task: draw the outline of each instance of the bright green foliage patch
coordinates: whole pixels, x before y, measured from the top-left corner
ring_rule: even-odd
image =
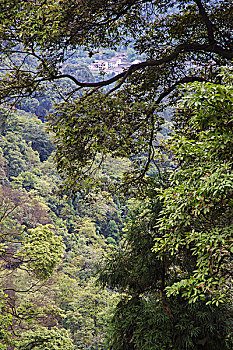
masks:
[[[18,341],[15,348],[18,350],[25,350],[29,349],[34,350],[58,350],[62,349],[67,350],[74,350],[74,347],[67,331],[63,329],[59,329],[55,327],[48,329],[44,327],[40,327],[40,328],[23,333],[19,342]]]
[[[28,234],[23,241],[23,248],[19,254],[23,256],[29,260],[28,266],[34,273],[37,278],[41,279],[45,279],[50,277],[53,271],[55,266],[60,263],[63,256],[64,246],[62,243],[62,238],[57,236],[53,232],[53,227],[50,225],[41,225],[36,228],[28,230]]]

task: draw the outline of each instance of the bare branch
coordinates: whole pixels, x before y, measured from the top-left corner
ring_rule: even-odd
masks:
[[[162,93],[159,96],[156,101],[157,105],[158,104],[173,91],[174,91],[176,87],[183,84],[197,81],[198,82],[207,82],[207,80],[205,78],[188,76],[181,79],[177,81],[177,82],[172,85]]]

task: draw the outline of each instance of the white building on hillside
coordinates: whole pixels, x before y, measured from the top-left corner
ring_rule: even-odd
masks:
[[[89,67],[90,71],[94,72],[107,71],[109,69],[109,65],[108,61],[100,60],[95,60]]]
[[[109,65],[109,69],[110,67],[112,68],[116,68],[122,63],[122,59],[118,57],[113,57],[108,61]]]

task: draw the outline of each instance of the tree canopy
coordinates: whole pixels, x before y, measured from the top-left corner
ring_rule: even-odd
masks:
[[[72,84],[66,93],[60,95],[66,103],[58,107],[51,118],[53,129],[57,135],[58,157],[58,167],[64,178],[69,178],[67,186],[74,188],[76,179],[87,178],[88,168],[93,169],[90,163],[100,153],[123,154],[135,161],[137,169],[148,168],[147,161],[134,157],[135,154],[145,153],[148,159],[153,158],[156,132],[161,124],[159,113],[163,107],[160,102],[169,103],[169,99],[177,94],[177,87],[182,83],[197,81],[216,81],[216,76],[219,66],[231,61],[233,57],[232,20],[233,6],[230,0],[205,2],[200,0],[186,1],[127,0],[121,1],[81,1],[76,0],[56,1],[36,1],[1,2],[1,45],[2,59],[1,70],[2,78],[0,95],[3,102],[15,102],[26,96],[33,96],[45,88],[45,83],[71,80]],[[107,48],[125,47],[129,43],[142,58],[142,62],[131,65],[120,73],[109,79],[99,77],[98,81],[82,81],[74,72],[68,74],[63,71],[64,63],[80,46],[94,57],[96,53]],[[70,129],[75,126],[78,131],[76,138],[71,137]]]
[[[232,47],[232,4],[231,0],[205,2],[200,0],[184,1],[131,0],[97,1],[68,0],[64,1],[36,1],[14,1],[10,3],[6,1],[1,2],[1,52],[3,57],[1,70],[2,74],[1,97],[2,101],[11,101],[27,95],[31,96],[45,82],[68,78],[76,85],[69,96],[74,94],[77,89],[94,88],[95,91],[115,83],[112,87],[113,91],[124,86],[126,94],[128,89],[133,98],[156,102],[160,101],[170,93],[181,83],[198,80],[212,80],[216,66],[233,58]],[[134,64],[121,73],[108,80],[92,81],[79,81],[79,77],[74,74],[67,74],[63,72],[63,63],[74,53],[77,48],[82,47],[92,56],[101,49],[127,45],[131,44],[137,54],[143,55],[144,59],[141,63]]]
[[[5,128],[5,119],[0,123],[4,133],[1,142],[1,161],[9,163],[10,176],[8,180],[2,163],[2,181],[12,181],[14,186],[38,195],[46,205],[46,211],[53,209],[52,217],[67,242],[67,263],[63,277],[71,287],[66,297],[67,287],[61,279],[57,295],[61,297],[60,304],[67,312],[63,326],[68,327],[75,321],[72,333],[77,345],[81,337],[91,345],[95,342],[103,346],[96,333],[92,333],[90,324],[95,324],[101,329],[105,319],[100,314],[101,302],[97,291],[94,300],[94,311],[87,308],[90,322],[83,321],[82,302],[89,298],[92,283],[89,279],[93,265],[89,263],[94,244],[102,251],[100,232],[107,236],[109,245],[117,243],[119,230],[122,226],[116,212],[117,201],[109,200],[113,177],[118,186],[121,180],[125,187],[121,187],[123,195],[136,194],[144,201],[126,236],[120,251],[112,254],[103,269],[100,281],[111,288],[119,288],[126,294],[117,305],[111,325],[109,345],[118,349],[201,349],[231,349],[232,339],[229,330],[232,326],[232,252],[232,75],[230,68],[233,57],[233,5],[231,0],[177,0],[87,0],[25,0],[21,1],[2,1],[0,5],[0,48],[2,56],[0,67],[1,80],[0,93],[1,102],[8,108],[26,98],[44,98],[47,87],[57,103],[46,118],[54,137],[57,167],[63,179],[63,190],[75,195],[71,204],[65,204],[52,196],[53,185],[40,178],[41,172],[35,168],[40,162],[39,154],[33,150],[27,140]],[[22,251],[33,258],[29,263],[36,277],[47,278],[61,257],[61,240],[53,235],[45,221],[42,226],[27,229],[29,236]],[[110,49],[124,50],[129,45],[141,62],[134,62],[113,76],[107,77],[103,69],[98,76],[67,68],[66,64],[80,47],[91,58]],[[166,110],[169,106],[172,110],[175,134],[167,141],[159,142],[158,133],[163,132]],[[124,163],[124,175],[110,177],[104,170],[114,158]],[[18,348],[36,346],[33,338],[50,336],[46,328],[41,328],[37,334],[27,333]],[[96,210],[92,223],[79,201],[83,189],[87,189],[87,198]],[[54,335],[51,339],[51,349],[65,342],[72,348],[67,332],[54,329]],[[79,300],[74,295],[77,282],[73,277],[78,275],[79,280],[86,280],[85,289]],[[35,258],[43,249],[52,254],[47,265],[44,256],[38,266]],[[80,258],[78,272],[74,271],[72,254],[79,252]],[[43,146],[37,144],[36,150],[47,159]],[[91,189],[93,185],[101,187],[101,194]],[[7,338],[9,320],[7,313],[5,330]],[[77,326],[78,322],[88,335],[84,336]],[[72,251],[72,245],[80,234],[77,245]],[[49,163],[40,168],[45,172]],[[97,206],[100,197],[102,206]],[[227,67],[224,73],[220,67]]]

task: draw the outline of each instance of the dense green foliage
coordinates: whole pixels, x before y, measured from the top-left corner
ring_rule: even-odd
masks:
[[[119,250],[109,255],[105,265],[100,273],[99,282],[110,287],[119,289],[125,293],[117,305],[109,329],[109,348],[114,349],[149,349],[153,350],[166,349],[180,350],[191,349],[204,349],[208,350],[221,349],[231,349],[233,342],[231,331],[233,323],[231,303],[224,303],[216,307],[211,304],[211,294],[204,292],[198,300],[193,300],[184,293],[185,299],[182,295],[182,290],[171,296],[166,294],[166,290],[172,289],[174,284],[178,284],[183,276],[188,276],[193,273],[196,259],[191,250],[186,249],[186,254],[167,249],[161,259],[153,250],[154,241],[159,239],[161,235],[158,224],[158,220],[164,205],[156,198],[154,192],[152,198],[145,203],[139,202],[128,224],[123,243]]]
[[[71,340],[75,348],[82,349],[94,348],[102,349],[104,345],[106,328],[114,302],[115,292],[96,287],[95,280],[96,265],[111,246],[116,245],[128,206],[123,206],[106,191],[95,193],[90,191],[87,202],[77,198],[72,201],[63,196],[59,197],[55,194],[61,181],[56,171],[52,158],[46,145],[51,145],[50,150],[54,148],[45,132],[44,125],[30,114],[16,113],[6,119],[0,140],[1,148],[1,184],[0,188],[1,248],[0,272],[2,296],[1,331],[3,343],[10,349],[14,346],[8,344],[11,338],[17,349],[56,347],[72,348]],[[119,165],[115,164],[115,171],[112,166],[113,176],[118,176]],[[35,131],[29,139],[28,126]],[[45,142],[45,148],[40,147],[42,138]],[[7,110],[2,110],[2,115],[6,116]],[[64,329],[69,330],[70,336],[68,336]],[[24,123],[26,128],[20,127]],[[12,334],[17,335],[16,339]]]
[[[24,1],[2,1],[0,7],[1,86],[0,97],[8,109],[2,112],[0,145],[1,183],[1,287],[6,297],[7,306],[3,308],[3,332],[7,343],[9,325],[20,338],[17,345],[19,349],[46,346],[52,349],[60,346],[73,348],[68,333],[60,328],[69,330],[74,346],[79,349],[103,349],[107,347],[118,350],[131,349],[216,350],[232,348],[232,185],[232,74],[228,73],[233,57],[232,23],[233,5],[231,0],[214,1],[102,0],[38,0]],[[129,57],[140,57],[141,62],[133,63],[113,76],[93,75],[83,63],[83,56],[88,63],[91,57],[103,57],[105,48],[111,56],[113,49],[124,50],[130,45]],[[47,119],[55,142],[55,157],[61,180],[55,171],[50,154],[53,147],[42,126],[29,115],[13,116],[14,123],[7,122],[6,113],[12,104],[43,116],[56,103]],[[120,183],[121,197],[137,196],[139,208],[129,222],[122,241],[119,234],[123,229],[129,203],[118,201],[116,190]],[[165,120],[167,106],[174,115],[174,134],[166,143],[158,133],[166,131]],[[109,256],[100,268],[99,281],[107,288],[102,292],[94,283],[95,263],[100,262],[104,254]],[[112,321],[108,321],[112,311],[114,288],[124,293],[114,310]],[[79,49],[82,58],[77,63],[71,60]],[[106,327],[109,322],[108,345],[104,344]],[[54,196],[58,188],[62,189],[60,197]],[[227,66],[226,71],[220,75],[221,66]],[[8,317],[10,312],[14,316],[11,323]],[[133,209],[136,203],[134,198],[130,203]],[[171,104],[181,98],[177,106]],[[187,86],[180,84],[196,82]],[[39,327],[37,334],[32,331]],[[65,197],[71,193],[72,199]],[[64,253],[62,264],[58,266]]]
[[[174,154],[179,166],[178,171],[173,173],[170,178],[171,186],[161,194],[164,204],[159,226],[163,237],[156,239],[155,252],[163,252],[170,251],[172,255],[178,252],[185,258],[191,249],[192,255],[196,257],[195,265],[191,274],[181,276],[181,280],[172,286],[169,290],[169,294],[175,294],[181,292],[193,301],[199,298],[204,298],[206,293],[210,292],[217,305],[229,295],[232,283],[233,253],[232,228],[232,187],[233,183],[232,172],[232,122],[233,102],[232,73],[228,75],[223,74],[224,84],[196,83],[186,88],[188,92],[179,105],[179,109],[176,116],[176,134],[169,140],[169,150]]]
[[[142,155],[146,155],[149,160],[154,157],[156,144],[156,133],[161,125],[161,102],[167,95],[175,97],[178,85],[185,82],[200,81],[215,81],[218,67],[233,58],[232,47],[232,2],[228,0],[205,2],[200,0],[184,1],[133,0],[95,1],[68,0],[64,1],[24,1],[11,3],[3,2],[1,16],[2,24],[1,31],[2,73],[1,96],[3,101],[14,102],[26,96],[33,97],[43,89],[48,82],[57,83],[57,88],[60,92],[60,97],[55,99],[66,101],[55,110],[55,114],[51,117],[53,130],[57,133],[58,152],[57,157],[59,170],[65,182],[65,188],[74,192],[80,180],[82,185],[93,182],[93,166],[99,156],[104,157],[107,153],[118,154],[130,157],[134,164],[134,178],[141,180],[144,174],[142,168],[148,168],[148,162]],[[93,81],[88,75],[83,82],[83,76],[79,76],[79,69],[68,69],[65,63],[82,47],[83,51],[94,57],[105,49],[113,49],[119,46],[123,47],[130,44],[143,61],[132,65],[112,78]],[[125,178],[126,183],[130,182],[131,176],[127,174]],[[67,91],[67,81],[72,82]],[[75,128],[76,138],[72,132],[71,128]],[[106,86],[109,91],[106,96]],[[168,98],[165,103],[170,103]]]
[[[29,331],[24,333],[20,342],[16,345],[15,349],[20,350],[28,349],[41,350],[55,350],[60,349],[73,350],[74,348],[70,339],[66,331],[65,330],[61,331],[55,327],[51,330],[42,327],[42,328],[33,331]]]

